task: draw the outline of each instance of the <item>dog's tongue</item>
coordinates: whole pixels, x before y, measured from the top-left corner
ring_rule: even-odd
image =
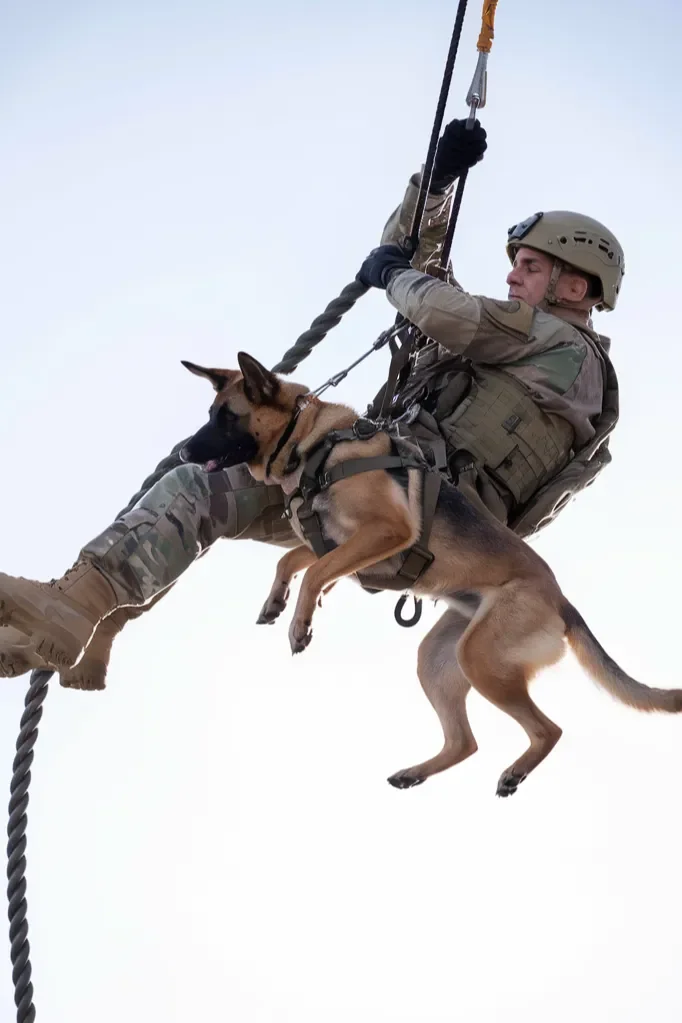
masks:
[[[217,459],[213,459],[206,462],[203,467],[205,472],[209,473],[214,471],[219,467],[219,462]]]

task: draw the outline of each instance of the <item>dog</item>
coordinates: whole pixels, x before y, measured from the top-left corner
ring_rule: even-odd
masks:
[[[426,695],[438,715],[445,736],[442,750],[433,758],[392,775],[387,781],[396,788],[410,788],[470,757],[478,749],[466,713],[466,699],[471,687],[520,724],[527,734],[530,746],[500,777],[496,795],[509,797],[552,750],[563,732],[532,701],[527,688],[535,673],[560,661],[569,643],[583,669],[614,698],[640,711],[681,712],[682,690],[651,689],[628,676],[603,649],[577,610],[565,598],[548,564],[510,529],[479,512],[450,482],[442,481],[428,545],[434,558],[410,589],[415,596],[441,600],[448,608],[424,639],[418,650],[418,676]],[[280,559],[275,579],[258,621],[272,624],[286,607],[291,581],[300,571],[304,573],[289,633],[292,652],[299,653],[311,642],[313,615],[322,595],[343,577],[356,575],[363,583],[381,589],[381,578],[395,570],[396,556],[412,547],[421,533],[423,470],[411,466],[402,480],[381,468],[342,478],[314,496],[312,504],[331,549],[320,558],[311,550],[297,514],[302,498],[295,498],[307,458],[332,431],[349,430],[359,419],[349,406],[321,401],[301,385],[278,378],[247,353],[238,354],[239,370],[209,369],[184,361],[186,369],[209,380],[216,391],[208,422],[187,443],[180,457],[213,472],[245,461],[255,480],[279,484],[290,503],[291,525],[303,542]],[[346,462],[390,454],[392,438],[381,428],[370,437],[341,441],[332,448],[324,466],[326,472]]]

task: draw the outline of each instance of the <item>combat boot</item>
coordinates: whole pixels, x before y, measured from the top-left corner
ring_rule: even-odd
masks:
[[[106,679],[113,642],[125,625],[150,609],[173,587],[171,585],[147,604],[137,607],[120,607],[105,618],[98,624],[90,641],[80,661],[72,668],[63,670],[60,674],[60,682],[63,687],[81,690],[103,690],[106,686]]]
[[[48,584],[0,575],[0,625],[11,625],[30,638],[32,655],[63,673],[62,683],[72,688],[102,688],[112,643],[123,624],[161,596],[203,552],[220,537],[254,539],[289,548],[299,543],[283,516],[282,490],[255,481],[244,465],[207,475],[197,465],[185,464],[169,471],[150,488],[141,500],[83,548],[78,562],[63,578]],[[26,670],[25,649],[8,646],[0,628],[0,663],[4,663],[7,676]],[[103,618],[106,623],[99,636],[93,635]],[[92,641],[90,662],[84,648]],[[109,618],[118,609],[129,613]]]
[[[67,688],[83,690],[101,690],[105,688],[108,668],[113,642],[125,624],[151,608],[169,590],[165,590],[145,606],[119,608],[110,614],[98,624],[81,658],[74,667],[60,670],[60,684]],[[35,651],[32,638],[10,626],[0,627],[0,677],[13,678],[34,670],[54,670]]]
[[[112,585],[102,571],[87,557],[82,556],[61,578],[45,583],[0,574],[0,625],[11,625],[31,639],[32,650],[45,664],[56,669],[72,667],[81,656],[99,621],[118,606],[119,600]]]
[[[113,642],[127,621],[126,609],[120,607],[98,623],[82,657],[75,666],[61,671],[60,676],[61,685],[67,688],[83,690],[101,690],[105,688],[107,671]]]
[[[31,638],[11,626],[0,627],[0,677],[13,678],[37,669],[46,669],[50,671],[49,667],[35,651]]]

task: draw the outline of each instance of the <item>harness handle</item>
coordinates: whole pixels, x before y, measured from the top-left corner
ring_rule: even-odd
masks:
[[[413,615],[410,619],[402,617],[402,611],[410,595],[406,593],[401,596],[396,604],[394,611],[394,617],[397,623],[403,627],[410,627],[414,626],[420,621],[422,614],[422,601],[419,597],[412,595],[414,603],[414,610]]]

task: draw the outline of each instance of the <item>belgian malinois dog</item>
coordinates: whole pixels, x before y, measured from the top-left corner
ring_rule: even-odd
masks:
[[[478,748],[466,714],[466,699],[471,686],[519,723],[528,735],[530,746],[500,777],[496,794],[507,797],[550,752],[561,736],[561,729],[541,712],[528,693],[529,680],[541,669],[560,661],[568,641],[584,670],[616,699],[640,711],[682,711],[682,690],[651,689],[628,676],[602,648],[577,610],[567,601],[547,563],[508,528],[484,516],[449,482],[442,483],[428,546],[435,558],[412,588],[414,595],[441,600],[449,608],[419,645],[417,674],[445,732],[443,749],[433,758],[392,775],[388,780],[396,788],[409,788],[469,757]],[[314,498],[313,504],[333,549],[320,558],[304,543],[283,555],[258,622],[273,622],[285,608],[293,576],[305,570],[289,634],[292,652],[301,652],[311,641],[313,616],[321,596],[341,578],[358,574],[364,583],[388,572],[396,555],[411,547],[420,535],[423,471],[409,468],[406,483],[384,470],[370,470],[338,481]],[[188,370],[209,380],[217,392],[208,422],[187,444],[182,457],[213,472],[245,461],[255,479],[281,486],[285,496],[296,493],[306,457],[329,432],[351,428],[359,416],[349,407],[312,398],[304,386],[280,379],[247,354],[238,354],[239,371],[204,368],[185,361]],[[388,454],[392,445],[388,433],[381,430],[368,439],[339,442],[332,450],[325,468],[330,469],[344,461]],[[292,501],[291,523],[299,538],[304,536]]]

